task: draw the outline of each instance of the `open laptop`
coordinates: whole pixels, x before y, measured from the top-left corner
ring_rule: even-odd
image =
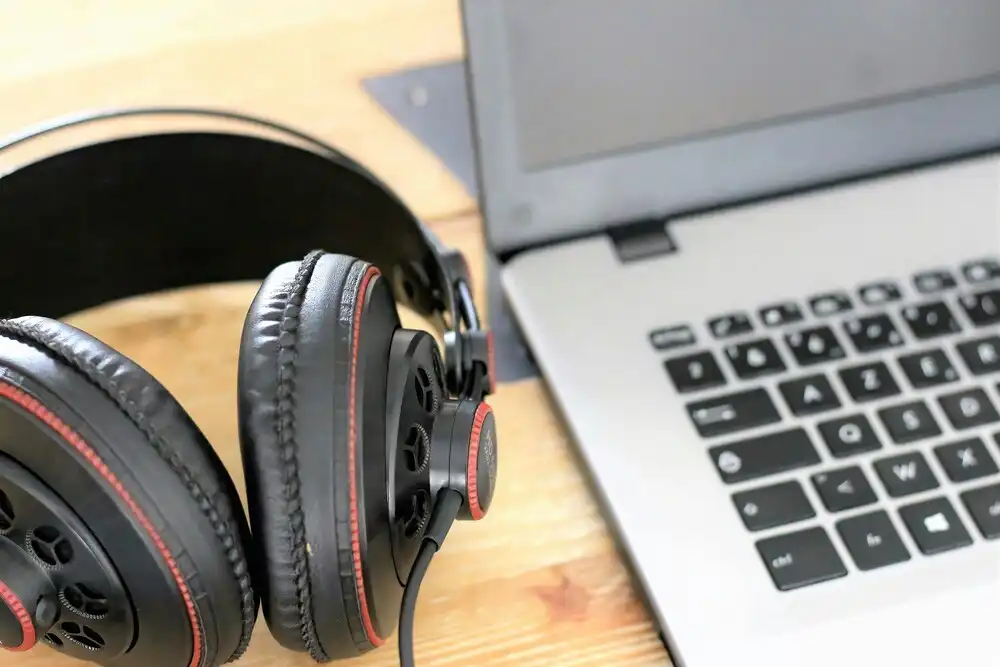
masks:
[[[1000,157],[989,152],[1000,144],[1000,3],[994,0],[466,0],[462,3],[487,242],[501,258],[503,291],[577,443],[679,667],[856,667],[994,666],[1000,659],[1000,409]]]

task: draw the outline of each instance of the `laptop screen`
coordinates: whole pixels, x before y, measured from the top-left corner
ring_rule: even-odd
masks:
[[[502,4],[507,33],[519,153],[523,168],[532,170],[768,121],[869,103],[1000,74],[1000,3],[996,0],[756,0],[750,3],[728,0],[507,0]]]
[[[1000,146],[1000,0],[461,0],[482,205],[490,248],[502,253],[540,243],[583,235],[640,219],[655,219]]]

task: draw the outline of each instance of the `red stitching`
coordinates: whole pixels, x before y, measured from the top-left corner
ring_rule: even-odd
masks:
[[[362,621],[370,643],[375,647],[381,646],[386,641],[376,632],[369,610],[365,591],[360,549],[359,518],[356,476],[356,455],[357,433],[356,406],[356,377],[359,347],[361,319],[364,307],[367,289],[372,278],[382,275],[375,266],[370,266],[364,275],[358,290],[354,314],[352,359],[350,369],[349,408],[349,450],[348,457],[349,473],[350,521],[352,555]]]
[[[491,411],[490,405],[482,401],[477,408],[474,417],[470,436],[467,466],[467,483],[469,510],[473,520],[480,520],[486,515],[479,504],[477,475],[478,465],[478,457],[482,427],[487,416]]]
[[[18,652],[30,650],[35,645],[37,640],[32,618],[20,599],[4,582],[0,581],[0,597],[19,622],[22,632],[22,642],[16,646],[3,646],[7,651]]]
[[[193,653],[188,667],[199,667],[202,655],[202,636],[196,609],[192,595],[174,558],[151,522],[120,481],[91,447],[75,432],[58,417],[35,399],[12,385],[0,380],[0,395],[16,403],[46,424],[82,455],[85,461],[95,468],[114,490],[124,502],[154,543],[161,556],[165,561],[184,600],[192,632]]]

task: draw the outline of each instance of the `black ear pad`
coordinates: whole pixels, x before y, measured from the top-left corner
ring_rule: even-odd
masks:
[[[383,643],[396,624],[400,589],[391,553],[386,480],[385,401],[390,338],[400,322],[388,283],[372,265],[350,257],[316,252],[302,260],[277,267],[264,281],[249,310],[242,336],[239,369],[239,419],[251,524],[262,570],[254,579],[260,589],[265,617],[277,642],[290,649],[307,652],[317,661],[355,656]]]
[[[240,657],[249,643],[258,609],[245,550],[251,535],[235,486],[207,440],[172,395],[136,363],[71,325],[43,318],[27,317],[0,322],[0,389],[7,400],[0,414],[0,449],[45,479],[88,524],[98,538],[123,581],[127,584],[136,619],[131,648],[115,663],[128,665],[169,664],[209,667]],[[85,656],[98,662],[117,656],[84,651]],[[72,640],[64,621],[52,634]],[[30,429],[23,425],[27,413],[37,418]],[[72,650],[73,641],[53,642]],[[63,611],[62,619],[74,619]]]

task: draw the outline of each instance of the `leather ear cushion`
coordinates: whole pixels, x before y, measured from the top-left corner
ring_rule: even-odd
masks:
[[[261,587],[262,605],[273,637],[286,648],[307,652],[317,661],[353,657],[381,643],[368,571],[363,572],[360,545],[357,480],[361,474],[361,459],[359,411],[362,397],[350,390],[361,386],[361,375],[381,378],[381,386],[371,385],[372,394],[384,393],[385,366],[358,369],[358,349],[365,347],[358,327],[368,297],[378,294],[379,323],[363,339],[380,341],[382,359],[388,357],[388,341],[399,320],[386,281],[379,280],[375,267],[351,257],[316,252],[302,261],[280,265],[265,279],[247,314],[241,345],[239,372],[239,418],[251,522],[263,570],[255,579]],[[396,585],[394,570],[371,561],[364,567],[390,571]],[[379,495],[375,477],[363,491]],[[384,438],[372,449],[384,449]]]
[[[24,317],[2,322],[4,331],[44,349],[71,371],[100,389],[102,395],[130,420],[150,445],[148,450],[138,449],[118,453],[123,461],[142,457],[142,464],[131,468],[135,486],[147,489],[158,485],[158,475],[174,475],[191,494],[187,501],[192,516],[202,516],[203,522],[184,525],[203,525],[203,534],[174,537],[170,534],[192,530],[175,523],[162,535],[170,553],[185,553],[182,544],[194,541],[218,545],[218,549],[186,550],[187,557],[174,560],[196,606],[195,615],[202,627],[200,641],[202,665],[217,665],[240,658],[249,644],[259,605],[252,587],[246,549],[251,535],[237,490],[222,463],[199,429],[172,395],[144,369],[123,355],[84,332],[65,323],[41,317]],[[173,538],[180,543],[171,546]]]

